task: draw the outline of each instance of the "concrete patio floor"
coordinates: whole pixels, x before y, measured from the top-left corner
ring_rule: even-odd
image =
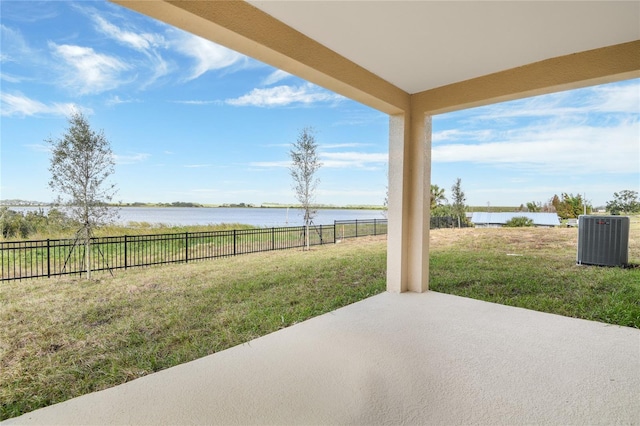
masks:
[[[640,424],[640,330],[563,317],[432,292],[422,293],[382,294],[219,353],[126,383],[8,420],[6,424],[401,424],[563,424]]]

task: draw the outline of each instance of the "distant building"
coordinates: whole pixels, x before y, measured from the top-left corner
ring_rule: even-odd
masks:
[[[476,227],[493,228],[502,227],[509,221],[515,217],[525,217],[531,219],[536,227],[552,227],[560,225],[560,219],[556,213],[541,213],[519,212],[511,212],[507,213],[503,212],[490,213],[484,212],[474,212],[471,217],[471,221]]]

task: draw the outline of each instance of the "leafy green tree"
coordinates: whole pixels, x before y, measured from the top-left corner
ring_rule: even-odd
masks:
[[[74,112],[69,119],[69,127],[61,138],[55,139],[50,138],[45,141],[51,146],[50,170],[51,176],[49,185],[58,195],[58,204],[64,207],[71,219],[77,221],[81,227],[77,234],[83,238],[85,249],[85,260],[88,279],[91,279],[91,249],[90,244],[94,229],[104,224],[111,223],[118,213],[114,210],[107,208],[116,191],[115,185],[107,180],[114,172],[115,163],[110,144],[102,131],[96,132],[92,130],[88,121],[81,112]]]
[[[447,204],[437,205],[433,210],[432,208],[431,215],[433,217],[450,217],[454,216],[451,205]]]
[[[541,203],[533,201],[526,203],[526,210],[529,212],[538,212],[542,211],[542,207]]]
[[[453,201],[451,206],[453,215],[457,219],[458,227],[461,227],[461,223],[466,222],[466,198],[465,194],[462,189],[461,184],[461,178],[457,178],[454,184],[451,189],[452,193]]]
[[[315,138],[315,130],[306,126],[300,133],[296,141],[292,145],[290,152],[290,156],[292,163],[290,167],[290,174],[293,179],[293,187],[296,198],[301,205],[304,212],[304,222],[306,229],[306,238],[305,245],[309,250],[309,227],[317,211],[313,206],[315,195],[315,191],[319,182],[316,174],[322,164],[319,160],[319,156],[317,151],[318,147]]]
[[[2,207],[0,210],[0,232],[3,238],[12,238],[17,237],[26,239],[31,232],[32,228],[25,218],[23,213],[8,209],[7,207]]]
[[[549,203],[555,212],[559,214],[559,210],[561,201],[557,194],[553,196],[549,202]]]
[[[586,203],[580,194],[577,195],[562,193],[560,198],[556,195],[552,198],[551,203],[557,213],[562,219],[575,218],[584,213],[591,213],[591,206]]]
[[[640,212],[640,203],[638,200],[638,192],[631,190],[625,190],[614,193],[614,199],[606,203],[606,209],[613,215],[627,214]]]

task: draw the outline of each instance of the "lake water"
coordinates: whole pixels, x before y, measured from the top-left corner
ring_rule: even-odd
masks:
[[[171,208],[124,207],[119,209],[119,218],[117,222],[123,224],[130,222],[146,222],[152,224],[181,225],[202,225],[228,223],[236,223],[252,225],[258,227],[298,226],[303,224],[303,211],[298,209],[276,208],[189,208],[185,207]],[[377,210],[320,209],[313,220],[316,225],[332,225],[334,220],[384,219],[383,211]],[[16,211],[37,211],[38,207],[8,207]]]

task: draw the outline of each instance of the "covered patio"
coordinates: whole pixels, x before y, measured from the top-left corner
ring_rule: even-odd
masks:
[[[387,269],[387,292],[220,353],[6,421],[13,424],[640,424],[640,330],[557,316],[436,293],[428,291],[431,151],[431,117],[445,112],[609,82],[640,77],[640,1],[499,2],[235,1],[111,0],[120,4],[238,51],[389,114],[389,223]]]
[[[388,207],[389,231],[387,288],[391,293],[428,291],[431,163],[431,117],[438,114],[548,93],[640,77],[640,3],[636,1],[506,1],[454,2],[442,1],[237,1],[113,0],[113,2],[220,44],[383,112],[389,115],[389,162]]]
[[[603,425],[640,423],[640,330],[575,319],[433,292],[393,294],[387,292],[210,356],[172,368],[105,390],[9,419],[6,424],[84,425],[89,424],[226,424],[429,424],[438,425],[465,424],[509,425],[522,424]]]

